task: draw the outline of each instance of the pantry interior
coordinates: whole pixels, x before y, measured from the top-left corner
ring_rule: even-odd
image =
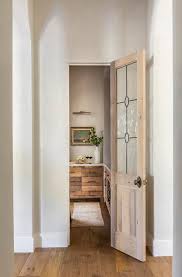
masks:
[[[70,126],[70,207],[71,230],[76,230],[75,227],[80,228],[85,227],[89,228],[92,227],[109,228],[110,223],[111,177],[111,157],[110,110],[110,65],[69,65],[69,72]],[[85,140],[84,134],[86,137],[94,129],[97,136],[104,138],[98,148],[89,141],[88,136]],[[98,156],[96,157],[95,149],[98,149]]]

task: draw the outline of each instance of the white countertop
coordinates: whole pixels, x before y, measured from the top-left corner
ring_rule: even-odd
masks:
[[[104,164],[102,163],[85,163],[81,164],[83,163],[78,163],[70,162],[70,166],[74,166],[72,167],[77,166],[104,166]]]
[[[102,166],[106,167],[110,172],[110,169],[106,164],[102,163],[85,163],[81,164],[81,163],[70,162],[70,166],[72,167],[76,167],[80,166],[78,167],[82,166],[80,167],[85,166],[90,167],[88,166],[92,167],[98,166]]]

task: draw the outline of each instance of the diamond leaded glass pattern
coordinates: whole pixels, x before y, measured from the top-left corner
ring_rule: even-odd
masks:
[[[122,173],[129,174],[136,174],[136,157],[137,153],[136,149],[137,145],[137,62],[132,64],[128,65],[121,68],[117,69],[117,141],[118,170]]]

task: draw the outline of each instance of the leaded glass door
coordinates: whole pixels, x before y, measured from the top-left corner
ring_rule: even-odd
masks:
[[[112,147],[111,145],[112,162],[111,219],[111,243],[113,247],[144,262],[146,254],[146,233],[145,226],[146,222],[145,215],[145,205],[146,191],[145,187],[146,181],[146,159],[145,155],[146,151],[146,122],[145,83],[145,52],[143,52],[123,58],[112,63],[111,78],[112,107],[111,112]]]

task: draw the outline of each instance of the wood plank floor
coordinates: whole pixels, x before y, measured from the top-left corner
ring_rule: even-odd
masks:
[[[71,246],[67,248],[55,249],[36,249],[35,253],[29,254],[15,254],[15,277],[75,277],[120,277],[171,277],[172,259],[169,257],[165,257],[155,258],[149,255],[147,257],[147,261],[144,263],[139,262],[134,259],[123,254],[113,249],[109,246],[110,242],[109,229],[109,222],[105,206],[102,203],[102,209],[105,225],[104,227],[79,227],[71,229]]]

